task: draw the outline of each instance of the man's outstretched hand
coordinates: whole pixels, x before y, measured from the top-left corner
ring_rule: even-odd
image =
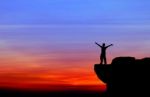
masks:
[[[98,45],[98,43],[96,42],[94,43]]]

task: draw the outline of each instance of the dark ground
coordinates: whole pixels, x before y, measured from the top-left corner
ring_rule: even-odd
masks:
[[[21,91],[17,90],[4,90],[0,89],[0,97],[104,97],[104,93],[100,92],[96,91],[98,92],[90,91],[62,91],[58,92],[60,91],[56,92],[48,92],[34,91],[23,91],[19,90]]]

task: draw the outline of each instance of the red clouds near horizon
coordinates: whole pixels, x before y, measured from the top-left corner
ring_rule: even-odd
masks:
[[[63,90],[71,89],[74,90],[101,90],[99,91],[105,90],[105,84],[98,79],[94,72],[93,67],[96,61],[94,58],[95,57],[92,52],[84,51],[70,52],[72,51],[65,51],[61,52],[56,50],[52,52],[46,53],[43,52],[37,53],[31,51],[27,52],[21,51],[1,44],[0,59],[0,88],[17,89],[36,90],[46,90],[53,91],[58,90],[56,91]]]

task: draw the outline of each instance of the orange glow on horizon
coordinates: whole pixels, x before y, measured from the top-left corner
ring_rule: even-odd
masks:
[[[62,90],[100,90],[102,91],[106,89],[105,84],[98,79],[93,70],[94,61],[92,57],[94,57],[93,54],[87,52],[82,55],[74,53],[69,54],[64,57],[65,53],[66,52],[58,53],[42,54],[38,54],[34,55],[27,52],[20,52],[16,50],[9,49],[3,48],[0,52],[1,53],[0,58],[0,88],[9,88],[31,90],[51,90],[49,91]],[[86,55],[93,55],[88,58],[86,60]]]

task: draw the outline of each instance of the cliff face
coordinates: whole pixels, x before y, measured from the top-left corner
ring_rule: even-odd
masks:
[[[150,75],[150,58],[146,58],[139,60],[137,60],[133,57],[118,57],[114,59],[110,65],[105,65],[95,64],[95,65],[94,69],[99,79],[100,79],[107,84],[107,91],[109,95],[118,96],[134,96],[138,94],[139,95],[143,95],[141,96],[147,95],[150,91],[148,93],[147,91],[150,85],[149,86],[150,80],[149,81]]]

